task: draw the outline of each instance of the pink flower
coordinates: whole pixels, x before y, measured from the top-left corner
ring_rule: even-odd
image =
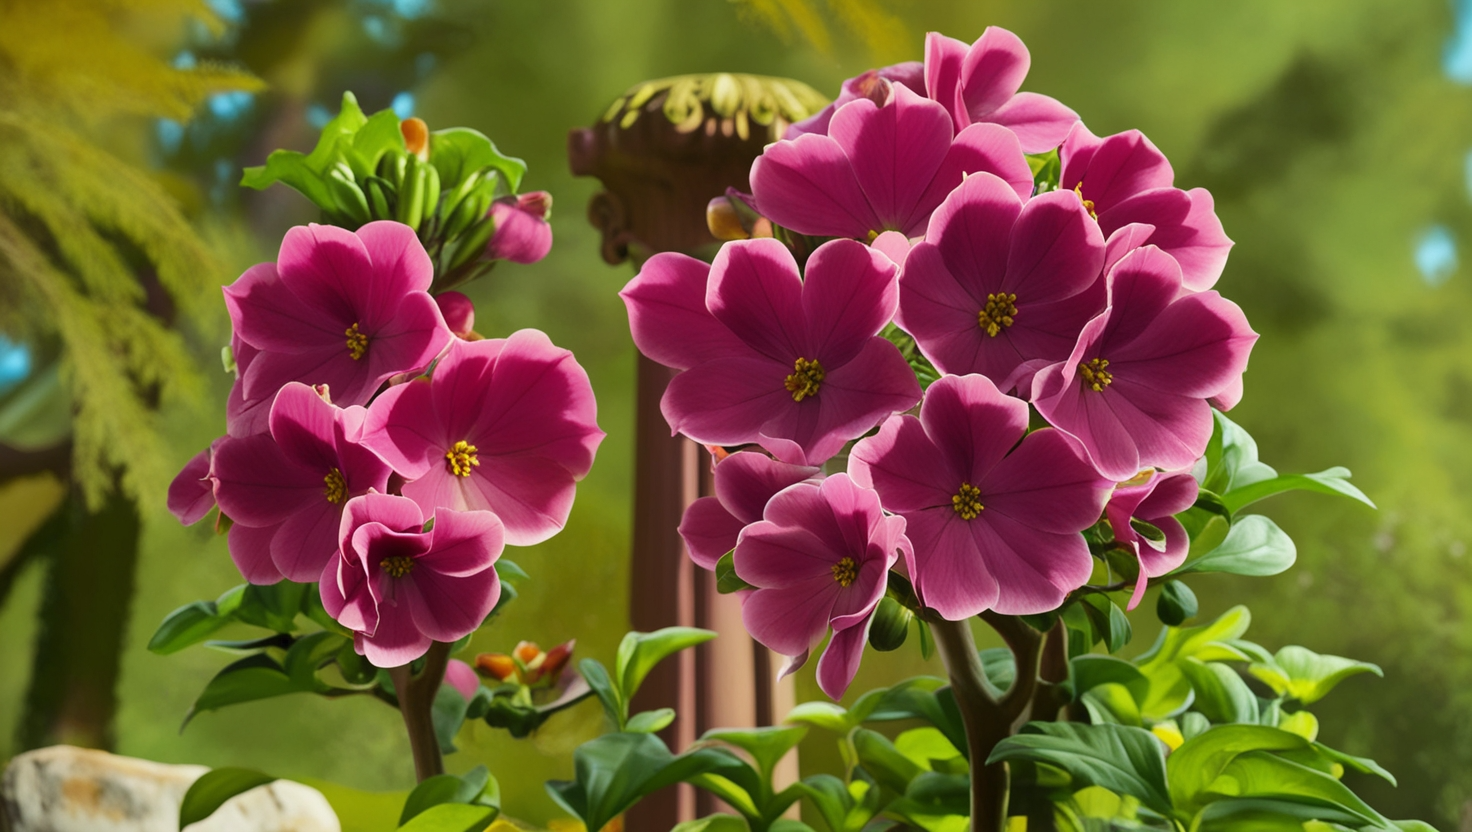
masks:
[[[985,376],[944,376],[929,387],[918,418],[908,415],[891,417],[876,435],[858,442],[849,459],[849,471],[857,483],[876,489],[886,509],[905,518],[915,553],[910,575],[921,600],[949,620],[963,620],[989,609],[1008,615],[1041,613],[1057,608],[1069,592],[1088,582],[1093,559],[1080,532],[1098,521],[1111,485],[1099,477],[1064,433],[1046,429],[1028,433],[1028,406],[1023,401],[1005,396]]]
[[[1151,466],[1175,471],[1189,466],[1205,451],[1214,424],[1207,398],[1230,393],[1240,381],[1256,337],[1239,307],[1212,291],[1182,294],[1180,266],[1156,246],[1145,246],[1125,256],[1108,275],[1109,308],[1086,325],[1070,357],[1041,371],[1034,379],[1032,402],[1049,423],[1080,440],[1100,474],[1120,482]]]
[[[925,50],[925,83],[927,96],[946,107],[959,131],[972,124],[985,122],[998,124],[1015,132],[1025,153],[1041,153],[1058,146],[1079,118],[1074,112],[1051,97],[1018,91],[1030,67],[1030,55],[1022,41],[1009,30],[989,26],[970,48],[963,42],[932,32],[927,35]]]
[[[454,688],[462,697],[468,701],[473,698],[480,688],[479,678],[474,669],[468,664],[459,660],[451,659],[446,668],[444,683]]]
[[[1144,596],[1148,580],[1167,574],[1182,564],[1189,553],[1190,540],[1183,525],[1173,516],[1190,508],[1196,501],[1199,489],[1197,481],[1188,473],[1161,474],[1148,469],[1135,478],[1116,487],[1104,511],[1116,541],[1135,553],[1140,565],[1140,574],[1127,608],[1132,611]],[[1164,541],[1151,540],[1139,533],[1130,522],[1136,518],[1157,528],[1164,534]]]
[[[809,134],[771,144],[753,164],[750,180],[758,210],[776,224],[803,234],[855,238],[866,242],[884,231],[895,230],[909,237],[923,235],[931,213],[967,174],[985,171],[1002,177],[1024,200],[1032,193],[1033,176],[1014,134],[996,125],[975,125],[956,134],[945,108],[902,85],[893,85],[891,97],[881,106],[866,98],[855,99],[835,111],[827,135]]]
[[[464,294],[454,291],[445,291],[433,297],[450,331],[459,337],[464,338],[474,330],[475,313],[472,301]]]
[[[433,641],[453,642],[479,628],[500,597],[500,583],[493,565],[503,551],[504,537],[501,521],[492,512],[436,510],[432,529],[424,532],[425,518],[416,504],[408,498],[372,493],[352,499],[343,514],[338,537],[342,557],[334,557],[320,574],[320,590],[324,608],[340,623],[355,633],[355,648],[377,667],[398,667],[423,656]]]
[[[818,664],[817,677],[820,688],[835,701],[843,695],[857,671],[873,612],[886,591],[888,573],[903,549],[909,556],[904,519],[884,515],[877,493],[860,487],[845,474],[837,474],[818,483],[799,483],[780,492],[767,503],[763,520],[745,528],[735,549],[734,565],[737,575],[757,588],[743,600],[742,615],[746,629],[756,640],[776,652],[793,658],[787,670],[795,669],[822,640],[831,625],[834,634]]]
[[[851,240],[836,240],[820,246],[808,260],[804,280],[789,250],[773,238],[726,243],[710,266],[680,254],[656,254],[621,293],[628,308],[634,341],[646,356],[682,371],[670,382],[660,406],[672,429],[704,444],[731,446],[756,442],[787,463],[817,465],[894,412],[906,410],[919,400],[921,388],[897,347],[877,334],[890,321],[896,305],[895,266],[887,257]]]
[[[790,125],[782,138],[791,140],[808,133],[826,135],[834,113],[845,104],[860,98],[867,98],[880,105],[889,97],[891,84],[899,84],[920,95],[925,95],[925,71],[923,63],[912,61],[867,71],[843,82],[838,97],[817,114],[803,121]]]
[[[901,275],[897,323],[914,337],[923,354],[942,372],[953,374],[982,373],[1008,392],[1013,385],[1006,383],[1024,362],[1042,360],[1046,365],[1068,356],[1084,324],[1104,307],[1102,285],[1094,292],[1104,257],[1104,240],[1097,226],[1072,194],[1048,192],[1023,203],[1006,183],[988,174],[975,174],[953,191],[934,215],[926,240],[911,251]]]
[[[277,263],[255,265],[223,291],[238,339],[258,350],[242,373],[242,403],[271,399],[282,386],[293,381],[328,386],[334,402],[344,406],[366,403],[382,383],[395,374],[418,370],[428,365],[452,338],[428,290],[432,277],[432,263],[412,229],[397,222],[371,222],[353,233],[333,226],[312,225],[290,229],[284,238]]]
[[[344,505],[353,495],[386,488],[390,467],[356,441],[365,413],[361,406],[344,409],[328,404],[312,389],[300,383],[288,383],[277,395],[270,411],[270,432],[220,440],[211,460],[215,494],[223,513],[235,522],[228,537],[231,556],[246,579],[253,583],[273,583],[284,577],[297,582],[314,582],[337,549],[337,531]]]
[[[191,525],[203,518],[216,505],[213,490],[213,482],[210,478],[211,455],[224,439],[217,439],[208,447],[193,457],[184,467],[171,483],[167,493],[167,509],[184,525]]]
[[[1181,190],[1173,186],[1173,170],[1164,156],[1142,133],[1133,130],[1099,139],[1080,123],[1073,128],[1060,150],[1061,171],[1060,190],[1074,191],[1098,222],[1113,248],[1114,235],[1133,223],[1137,226],[1132,245],[1152,244],[1176,258],[1182,270],[1184,288],[1195,292],[1211,288],[1221,274],[1233,243],[1225,234],[1215,213],[1212,197],[1205,189]]]
[[[487,245],[486,256],[490,259],[503,259],[523,264],[530,264],[541,260],[549,253],[552,243],[552,231],[546,217],[551,205],[551,196],[544,190],[496,200],[490,210],[495,222],[495,230]]]
[[[743,528],[760,520],[767,502],[778,492],[792,485],[819,477],[820,469],[816,467],[785,464],[758,452],[738,452],[714,464],[714,496],[699,498],[687,507],[679,530],[692,560],[703,569],[713,570],[720,558],[733,549]]]
[[[226,410],[227,435],[240,438],[269,430],[269,415],[277,390],[270,390],[267,394],[252,400],[246,400],[244,393],[245,386],[244,379],[250,365],[260,351],[240,339],[238,335],[232,335],[231,350],[236,366],[236,378],[227,397]]]
[[[588,377],[569,351],[554,346],[544,333],[527,328],[506,338],[470,342],[457,339],[429,377],[389,388],[370,405],[361,441],[408,481],[401,490],[428,514],[439,508],[494,511],[504,524],[507,543],[527,546],[550,538],[564,526],[574,499],[576,483],[588,473],[604,433],[596,425],[596,404]]]

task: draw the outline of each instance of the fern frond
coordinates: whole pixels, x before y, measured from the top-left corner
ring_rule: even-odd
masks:
[[[912,39],[903,21],[885,8],[881,0],[796,0],[732,0],[742,17],[765,26],[785,41],[790,40],[794,30],[822,54],[831,52],[832,41],[822,9],[824,7],[860,39],[876,62],[887,63],[903,60],[912,50]]]

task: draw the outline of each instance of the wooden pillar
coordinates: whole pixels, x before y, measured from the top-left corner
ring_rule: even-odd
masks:
[[[747,192],[750,166],[766,144],[779,138],[788,123],[805,118],[827,102],[807,86],[787,80],[721,73],[651,81],[629,89],[592,128],[573,130],[569,136],[569,161],[574,175],[598,177],[607,189],[591,198],[588,220],[603,233],[601,255],[610,265],[632,261],[636,268],[655,253],[674,251],[710,260],[720,245],[706,227],[706,204],[732,187]],[[741,624],[739,599],[717,594],[712,576],[691,563],[676,530],[686,506],[698,496],[712,494],[710,453],[682,437],[672,437],[658,405],[672,372],[641,355],[637,358],[635,494],[630,602],[631,627],[642,632],[674,625],[707,627],[721,633],[716,640],[665,662],[651,673],[635,700],[635,710],[675,707],[678,719],[660,735],[678,753],[710,728],[769,725],[786,713],[793,701],[791,682],[774,683],[776,657],[750,639]],[[716,809],[710,797],[683,784],[646,799],[629,812],[625,829],[661,831]],[[796,759],[789,758],[786,775],[796,780]]]

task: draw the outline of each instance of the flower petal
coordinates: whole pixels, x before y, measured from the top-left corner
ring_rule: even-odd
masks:
[[[191,525],[204,517],[215,505],[212,482],[209,478],[211,453],[211,448],[206,448],[191,458],[170,484],[167,494],[167,509],[184,525]]]
[[[908,233],[913,224],[912,214],[946,155],[955,132],[951,118],[945,107],[919,95],[903,86],[895,86],[889,101],[881,107],[868,99],[858,99],[837,109],[828,131],[850,161],[856,178],[882,226],[871,231],[896,230]]]
[[[1026,402],[1001,394],[990,379],[979,375],[953,376],[947,375],[931,384],[926,393],[919,417],[927,435],[950,463],[948,467],[964,481],[977,486],[1027,432],[1028,410]]]
[[[443,509],[436,511],[430,550],[416,560],[416,568],[422,567],[448,577],[462,577],[492,568],[504,548],[505,531],[501,519],[489,511],[462,512]]]
[[[632,337],[640,352],[664,366],[683,370],[703,361],[740,354],[746,349],[729,330],[714,320],[705,304],[710,265],[685,254],[666,252],[652,256],[620,293],[627,308]]]
[[[231,559],[249,584],[268,585],[277,583],[284,577],[271,559],[271,542],[280,526],[250,527],[237,523],[230,528],[227,542]]]
[[[375,221],[362,226],[355,231],[372,266],[366,273],[355,276],[367,292],[362,312],[363,329],[378,329],[392,321],[399,313],[400,300],[413,293],[428,292],[433,278],[433,263],[412,228],[399,222]]]
[[[714,570],[720,558],[734,549],[740,534],[747,524],[736,518],[714,497],[700,497],[687,506],[678,529],[691,560],[703,569]]]
[[[241,438],[226,438],[215,451],[212,464],[216,498],[223,512],[239,524],[260,527],[277,525],[305,507],[326,502],[324,478],[328,471],[308,468],[289,461],[268,433]]]
[[[919,419],[907,414],[889,417],[876,435],[861,439],[854,447],[848,459],[848,472],[859,485],[877,490],[886,510],[907,515],[914,512],[939,506],[950,507],[953,481],[960,479],[960,472],[953,470],[953,461],[944,456],[925,431]]]
[[[803,284],[791,250],[773,237],[733,242],[723,246],[712,263],[705,304],[713,317],[753,350],[778,362],[789,363],[810,348],[804,330],[803,305]]]
[[[993,610],[1004,615],[1036,614],[1058,609],[1068,593],[1088,582],[1093,566],[1093,559],[1082,536],[1078,533],[1058,534],[1039,530],[1001,514],[992,514],[971,524],[978,546],[999,586],[999,592]]]
[[[980,121],[1013,98],[1026,76],[1030,66],[1030,56],[1025,44],[1013,33],[1000,27],[988,26],[980,37],[967,51],[961,66],[961,98],[971,121]]]
[[[869,205],[849,159],[837,142],[825,135],[807,134],[790,141],[780,141],[770,146],[753,162],[750,178],[753,193],[759,211],[775,224],[808,235],[865,238],[869,231],[883,231],[883,224]]]
[[[762,519],[763,511],[774,494],[790,486],[820,475],[820,469],[813,466],[792,465],[777,461],[757,452],[743,451],[729,456],[715,464],[714,477],[714,493],[723,507],[736,519],[748,524]]]
[[[821,690],[835,701],[841,699],[856,675],[868,637],[868,632],[873,619],[871,615],[862,624],[835,631],[817,666],[817,681]]]
[[[893,318],[898,302],[896,270],[888,256],[852,240],[835,240],[824,244],[811,254],[807,262],[801,295],[806,330],[799,354],[820,358],[826,366],[837,366],[849,361]]]
[[[985,121],[1002,125],[1016,134],[1024,153],[1033,154],[1046,152],[1060,146],[1079,119],[1075,112],[1051,97],[1029,92],[1019,92],[1007,102],[985,116]]]

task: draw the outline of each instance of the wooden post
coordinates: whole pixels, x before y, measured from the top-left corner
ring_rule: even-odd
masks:
[[[680,252],[710,260],[720,245],[706,227],[706,204],[732,187],[747,192],[750,163],[794,121],[802,120],[827,102],[807,85],[781,79],[721,73],[670,78],[636,85],[616,101],[595,126],[569,133],[569,161],[574,175],[598,177],[607,189],[591,198],[588,220],[603,233],[602,256],[610,265],[632,261],[636,268],[656,252]],[[682,437],[672,437],[658,405],[673,372],[640,355],[637,368],[635,494],[630,603],[631,627],[643,632],[677,624],[715,629],[721,637],[659,665],[645,682],[633,705],[638,710],[672,706],[679,716],[661,735],[674,751],[681,751],[709,728],[770,725],[792,706],[791,683],[774,684],[774,658],[743,631],[738,599],[717,594],[710,574],[693,566],[676,531],[686,506],[698,496],[711,494],[710,453]],[[663,830],[716,809],[710,797],[683,784],[647,798],[628,813],[627,829]],[[791,761],[787,772],[795,779],[797,766]]]

